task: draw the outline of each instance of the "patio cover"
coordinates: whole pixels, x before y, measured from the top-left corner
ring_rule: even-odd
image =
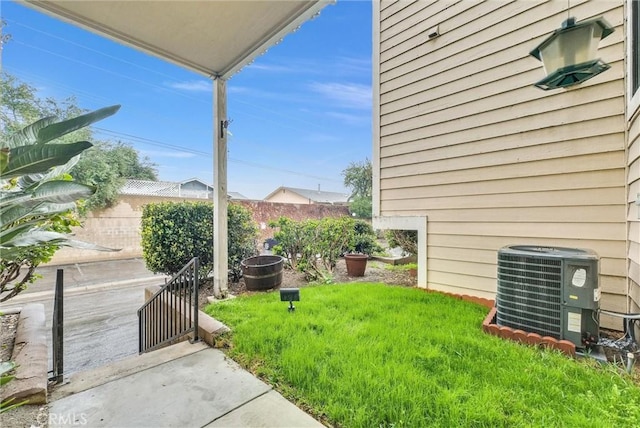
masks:
[[[221,1],[192,1],[178,0],[174,1],[90,0],[79,1],[41,0],[25,0],[26,4],[89,30],[210,77],[227,79],[236,72],[315,14],[330,1],[324,0],[245,1],[241,0]]]
[[[173,1],[91,0],[76,1],[44,0],[20,0],[24,4],[91,31],[214,79],[213,97],[214,113],[214,241],[215,264],[214,269],[214,286],[217,297],[227,289],[227,209],[226,80],[307,20],[313,17],[326,5],[336,0],[319,0],[199,1],[177,0]]]

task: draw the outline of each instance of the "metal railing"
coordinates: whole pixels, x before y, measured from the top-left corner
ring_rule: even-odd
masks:
[[[63,382],[63,337],[64,327],[63,297],[64,277],[62,269],[57,269],[56,274],[55,292],[52,322],[52,346],[53,350],[52,355],[52,376],[49,380],[57,384]]]
[[[198,258],[195,257],[175,275],[138,310],[139,328],[139,353],[148,352],[159,348],[193,332],[192,342],[198,341],[198,290],[199,286],[198,273]]]

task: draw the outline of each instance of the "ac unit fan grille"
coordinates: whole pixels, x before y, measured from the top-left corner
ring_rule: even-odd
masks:
[[[505,326],[559,339],[561,332],[561,301],[562,271],[561,260],[500,253],[498,257],[498,273],[496,307],[497,305],[497,325]]]

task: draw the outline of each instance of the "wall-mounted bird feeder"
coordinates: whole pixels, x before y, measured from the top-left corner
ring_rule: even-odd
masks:
[[[546,90],[569,87],[583,82],[610,68],[608,64],[596,57],[599,41],[611,34],[614,30],[603,18],[599,18],[578,22],[572,17],[563,22],[562,27],[558,29],[533,50],[529,53],[543,63],[546,77],[535,84],[538,88]]]

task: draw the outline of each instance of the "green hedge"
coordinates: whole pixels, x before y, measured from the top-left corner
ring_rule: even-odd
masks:
[[[287,259],[292,268],[304,273],[309,280],[321,280],[326,282],[330,277],[336,265],[338,259],[344,252],[357,252],[369,254],[380,249],[376,241],[376,235],[370,224],[363,220],[355,220],[350,217],[314,219],[300,221],[296,221],[282,216],[278,221],[270,223],[271,227],[279,228],[273,237],[279,242],[274,248],[275,253],[281,255]]]
[[[207,277],[213,269],[213,204],[205,202],[165,202],[144,205],[142,216],[142,243],[143,255],[147,268],[155,273],[176,274],[192,257],[199,257],[201,278]],[[241,259],[257,254],[257,226],[252,222],[251,212],[242,206],[230,204],[228,208],[228,223],[229,273],[235,277],[239,275]]]

